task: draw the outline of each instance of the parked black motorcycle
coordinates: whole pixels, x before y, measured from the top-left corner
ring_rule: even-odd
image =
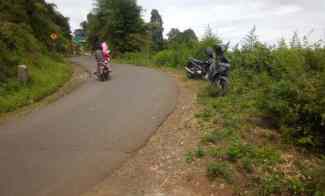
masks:
[[[204,79],[208,80],[211,84],[217,88],[220,88],[219,95],[223,96],[227,93],[229,86],[229,82],[228,75],[230,64],[228,63],[220,63],[217,65],[210,68],[210,64],[207,62],[202,61],[192,58],[190,58],[189,62],[185,67],[186,72],[189,79]]]
[[[190,58],[188,63],[185,67],[186,72],[189,79],[204,79],[207,75],[209,68],[209,64],[206,62],[202,61],[192,58]]]

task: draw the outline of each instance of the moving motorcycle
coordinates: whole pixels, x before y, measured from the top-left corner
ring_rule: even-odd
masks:
[[[97,50],[95,53],[95,57],[97,62],[97,72],[94,74],[97,76],[98,80],[102,81],[106,81],[110,79],[110,75],[111,71],[109,63],[110,63],[110,61],[105,59],[101,50]]]
[[[104,62],[105,63],[99,63],[99,73],[96,74],[99,80],[102,81],[106,81],[110,79],[110,72],[112,71],[110,71],[108,63]]]
[[[188,63],[185,67],[186,73],[187,73],[187,77],[191,79],[204,79],[208,72],[209,68],[209,64],[206,62],[202,61],[192,58],[190,58]]]

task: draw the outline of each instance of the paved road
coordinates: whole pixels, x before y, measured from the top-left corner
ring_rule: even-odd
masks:
[[[0,196],[76,196],[83,192],[88,190],[94,185],[100,182],[125,160],[135,151],[141,147],[174,108],[176,103],[177,89],[173,80],[164,74],[147,68],[124,65],[115,65],[112,80],[105,83],[97,82],[94,78],[89,80],[81,87],[67,96],[54,103],[24,117],[9,120],[0,126]],[[89,57],[72,58],[74,62],[84,65],[88,70],[93,70],[94,61]]]

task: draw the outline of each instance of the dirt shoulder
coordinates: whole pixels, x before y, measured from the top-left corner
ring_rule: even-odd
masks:
[[[196,147],[200,139],[200,135],[195,115],[198,111],[197,99],[198,85],[196,81],[189,81],[184,78],[183,74],[172,71],[168,71],[177,81],[179,89],[179,95],[176,109],[167,119],[143,148],[139,151],[119,169],[115,171],[112,175],[83,196],[162,196],[166,195],[171,196],[187,196],[214,195],[218,195],[218,191],[208,184],[204,167],[194,165],[186,163],[185,158],[186,153]],[[227,191],[221,190],[223,195],[227,195]]]

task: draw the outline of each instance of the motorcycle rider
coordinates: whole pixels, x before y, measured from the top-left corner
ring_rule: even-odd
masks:
[[[108,44],[105,42],[101,42],[97,36],[95,39],[94,46],[93,50],[95,51],[95,56],[97,63],[97,70],[95,73],[96,76],[100,71],[100,65],[104,65],[103,64],[107,65],[108,68],[111,73],[112,69],[111,66],[109,63],[111,60],[110,50],[108,48]]]
[[[102,42],[101,44],[102,48],[102,51],[105,63],[107,66],[110,72],[112,71],[111,64],[110,65],[111,60],[111,56],[109,48],[107,43],[106,42]]]
[[[98,37],[96,37],[94,43],[94,48],[93,46],[94,54],[97,64],[97,68],[95,73],[93,74],[98,75],[100,72],[100,65],[103,63],[105,63],[105,61],[102,50],[103,50],[102,45]]]

